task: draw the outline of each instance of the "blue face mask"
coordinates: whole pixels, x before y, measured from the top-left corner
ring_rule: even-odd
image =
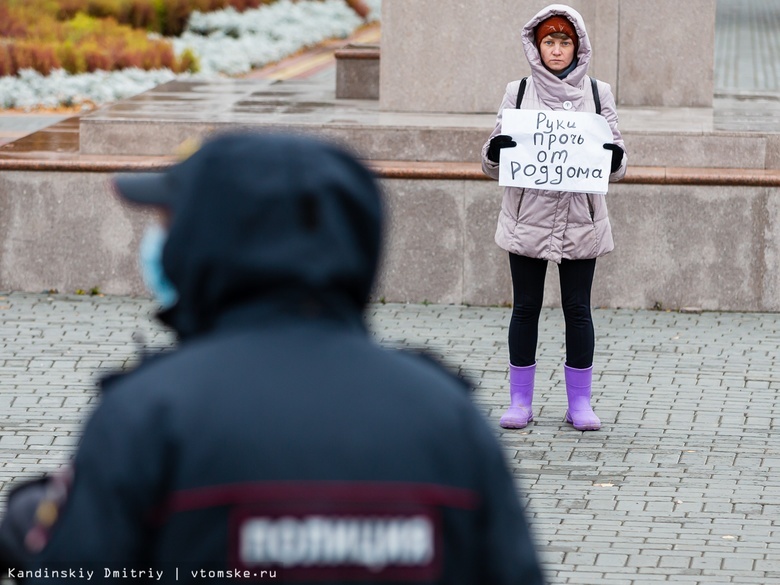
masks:
[[[168,235],[166,230],[158,224],[148,226],[142,238],[139,249],[139,258],[142,277],[146,286],[163,309],[167,309],[173,306],[178,300],[178,292],[165,274],[162,265],[162,252]]]

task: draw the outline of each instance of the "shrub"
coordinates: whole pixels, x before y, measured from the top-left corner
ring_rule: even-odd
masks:
[[[72,42],[68,41],[60,46],[58,55],[60,61],[61,67],[70,73],[75,74],[83,73],[87,71],[87,66],[85,57],[83,53],[77,50]]]
[[[192,9],[191,0],[157,0],[157,10],[159,18],[161,24],[159,32],[166,36],[179,36],[183,32]]]
[[[120,21],[134,28],[143,29],[151,31],[159,30],[159,19],[152,0],[130,0],[126,15],[126,21]]]
[[[54,15],[57,20],[64,21],[74,18],[78,12],[85,11],[85,5],[84,0],[60,0],[58,3],[57,9]]]
[[[5,4],[0,4],[0,38],[22,38],[26,36],[27,27],[25,22],[19,15],[14,12]]]
[[[60,21],[67,21],[81,14],[98,18],[114,18],[118,23],[168,36],[179,36],[184,30],[189,17],[194,11],[209,12],[233,6],[239,12],[271,3],[275,0],[55,0],[56,9],[52,12]],[[39,10],[51,4],[53,0],[33,0]]]
[[[0,57],[0,75],[17,75],[21,69],[32,69],[47,76],[54,69],[62,68],[73,74],[103,70],[108,71],[132,67],[147,69],[167,68],[175,72],[189,71],[197,66],[191,54],[185,60],[177,59],[171,43],[163,39],[151,39],[145,30],[136,29],[118,23],[113,17],[99,18],[77,11],[74,17],[60,22],[53,16],[46,18],[45,14],[33,22],[28,22],[23,33],[17,23],[12,26],[16,36],[7,36]],[[15,15],[21,12],[17,5],[8,8],[9,20],[3,22],[9,30],[8,22],[20,23],[25,20]],[[100,10],[106,11],[121,0],[101,0]],[[135,0],[135,5],[142,14],[144,5],[151,8],[151,0]],[[73,4],[63,6],[71,11],[78,0],[67,0]],[[42,6],[42,0],[31,0],[33,5]],[[96,2],[90,6],[99,7]]]
[[[250,9],[255,9],[259,7],[264,4],[268,4],[270,2],[265,2],[262,0],[230,0],[229,5],[239,12],[243,12]]]
[[[181,72],[196,73],[200,71],[200,61],[197,56],[191,48],[186,48],[179,56],[180,61],[179,66]]]
[[[0,77],[13,75],[15,73],[15,69],[13,65],[13,62],[9,48],[9,45],[4,42],[0,42]]]
[[[113,63],[110,57],[102,47],[93,41],[88,41],[80,44],[79,51],[85,62],[87,72],[94,72],[100,70],[113,70]]]
[[[22,69],[34,69],[33,62],[33,57],[31,54],[30,48],[28,44],[24,42],[17,43],[9,44],[9,51],[15,72],[16,72]]]
[[[89,0],[85,12],[88,15],[97,18],[113,18],[118,21],[121,21],[121,17],[124,10],[123,2],[120,0]]]

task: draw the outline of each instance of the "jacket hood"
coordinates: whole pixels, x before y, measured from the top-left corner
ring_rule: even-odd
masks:
[[[561,109],[562,104],[567,101],[571,102],[575,110],[579,109],[585,96],[584,79],[591,59],[592,49],[582,16],[575,10],[568,6],[561,4],[552,4],[538,12],[525,26],[522,33],[522,41],[525,54],[530,66],[535,89],[541,100],[552,109]],[[572,23],[578,36],[579,46],[576,57],[578,62],[575,68],[562,80],[558,78],[544,67],[535,39],[535,29],[541,22],[554,15],[564,16]]]
[[[309,137],[254,133],[236,133],[216,138],[168,173],[178,187],[162,261],[165,272],[179,294],[179,301],[159,317],[184,337],[210,330],[222,315],[237,307],[263,303],[277,308],[304,306],[312,310],[360,314],[368,301],[379,260],[383,215],[378,185],[371,172],[349,153],[333,145]]]

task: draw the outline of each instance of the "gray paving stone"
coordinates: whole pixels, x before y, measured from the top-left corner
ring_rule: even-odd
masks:
[[[558,309],[541,312],[535,421],[522,431],[503,431],[496,423],[507,403],[506,336],[509,309],[445,306],[373,305],[369,320],[375,340],[389,346],[429,347],[475,383],[474,400],[502,442],[529,517],[550,584],[671,582],[699,585],[780,581],[780,530],[776,526],[780,505],[780,449],[775,441],[780,415],[776,399],[780,376],[776,374],[780,350],[780,316],[706,313],[689,315],[649,311],[595,310],[597,346],[594,374],[594,401],[605,426],[597,433],[579,433],[561,421],[566,405],[563,371],[563,320]],[[111,370],[130,368],[138,357],[133,332],[142,331],[150,346],[169,347],[173,339],[152,321],[153,305],[146,299],[15,294],[3,295],[0,317],[0,377],[0,503],[10,483],[51,470],[66,462],[77,445],[82,424],[97,402],[94,381]]]

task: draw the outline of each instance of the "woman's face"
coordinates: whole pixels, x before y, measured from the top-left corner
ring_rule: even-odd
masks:
[[[562,34],[550,35],[543,38],[540,44],[539,49],[542,61],[547,68],[554,73],[558,73],[565,70],[572,62],[574,57],[574,42],[567,36]]]

